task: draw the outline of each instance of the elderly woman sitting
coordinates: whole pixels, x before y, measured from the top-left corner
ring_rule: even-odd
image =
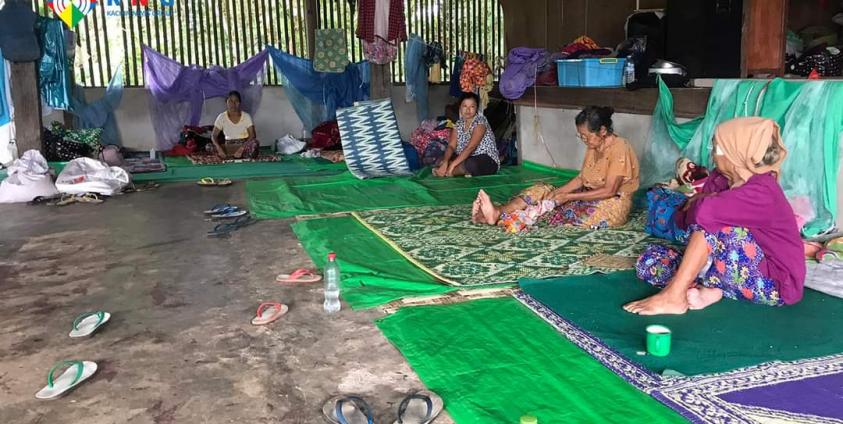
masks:
[[[231,157],[238,159],[243,158],[254,158],[258,156],[260,144],[256,138],[254,123],[249,113],[241,110],[241,94],[237,91],[230,91],[226,99],[226,111],[219,114],[215,121],[211,140],[218,155],[223,159]],[[225,137],[220,143],[221,135]]]
[[[776,123],[767,119],[752,117],[730,120],[718,126],[715,133],[713,158],[717,169],[709,177],[701,193],[688,200],[686,216],[680,216],[678,223],[688,226],[691,236],[684,254],[675,249],[659,245],[650,245],[639,259],[636,267],[639,278],[664,289],[653,296],[627,304],[623,309],[640,315],[683,314],[688,310],[702,309],[726,297],[771,306],[796,303],[801,300],[806,272],[803,247],[794,213],[778,182],[781,165],[787,154]]]
[[[626,223],[632,206],[632,195],[639,186],[639,172],[638,161],[634,151],[628,142],[614,133],[612,127],[613,108],[592,106],[584,109],[574,118],[578,135],[587,148],[581,171],[578,176],[563,186],[556,188],[544,183],[540,183],[526,189],[503,206],[494,205],[488,195],[481,189],[473,205],[472,222],[493,225],[500,225],[510,232],[522,231],[537,223],[540,217],[548,215],[550,224],[590,228],[616,227]]]

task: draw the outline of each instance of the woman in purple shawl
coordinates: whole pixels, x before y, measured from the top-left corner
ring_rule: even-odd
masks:
[[[788,153],[781,140],[778,124],[768,119],[749,117],[727,121],[716,128],[713,146],[713,156],[717,169],[709,178],[701,193],[690,199],[684,216],[676,220],[692,232],[684,255],[672,248],[659,245],[650,245],[639,259],[636,267],[639,278],[664,289],[653,296],[626,304],[623,309],[640,315],[683,314],[688,310],[702,309],[726,297],[764,305],[777,306],[796,303],[801,300],[806,270],[803,247],[794,213],[777,180],[781,165]]]

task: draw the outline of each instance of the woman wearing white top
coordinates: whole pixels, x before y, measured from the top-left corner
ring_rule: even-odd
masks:
[[[251,116],[240,109],[241,97],[239,91],[230,91],[226,99],[226,111],[218,115],[215,121],[212,137],[213,145],[220,157],[224,159],[230,157],[239,158],[255,158],[258,154],[260,145],[256,137],[255,130]],[[224,135],[224,144],[220,143],[220,134]]]

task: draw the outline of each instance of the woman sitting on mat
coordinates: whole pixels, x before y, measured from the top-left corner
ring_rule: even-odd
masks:
[[[243,158],[254,158],[258,156],[260,144],[256,138],[254,125],[250,114],[240,109],[241,101],[241,94],[237,91],[230,91],[226,99],[226,111],[218,115],[215,121],[211,140],[218,155],[224,159],[231,157],[238,159]],[[224,143],[220,144],[221,132],[224,136]]]
[[[472,209],[472,222],[503,226],[509,232],[518,232],[535,224],[541,216],[549,213],[550,224],[589,228],[604,228],[621,226],[627,222],[632,205],[632,195],[639,187],[639,167],[637,157],[629,142],[613,133],[612,120],[613,108],[591,106],[582,110],[575,119],[578,136],[587,147],[582,167],[579,175],[563,186],[555,188],[545,183],[539,183],[524,190],[505,205],[496,206],[482,189],[479,193]]]
[[[442,160],[438,165],[434,166],[433,175],[441,177],[464,176],[479,176],[495,174],[499,170],[500,160],[493,132],[487,120],[483,115],[478,113],[479,97],[472,93],[465,93],[460,99],[460,106],[459,111],[460,117],[451,133],[449,142]]]
[[[681,314],[690,309],[702,309],[725,297],[774,306],[801,301],[806,270],[802,243],[794,213],[777,180],[782,162],[787,154],[776,123],[768,119],[750,117],[731,120],[718,126],[715,132],[713,157],[717,168],[705,185],[703,192],[690,199],[686,219],[691,235],[684,255],[675,249],[659,245],[650,245],[641,256],[636,267],[639,278],[663,289],[659,294],[623,306],[626,311],[642,315]]]

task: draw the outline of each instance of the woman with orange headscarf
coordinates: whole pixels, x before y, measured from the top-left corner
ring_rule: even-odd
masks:
[[[636,267],[639,278],[664,289],[657,294],[625,305],[624,310],[641,315],[681,314],[690,309],[701,309],[725,297],[774,306],[801,301],[806,270],[802,243],[794,213],[778,182],[781,164],[788,153],[782,142],[778,125],[772,120],[755,117],[747,117],[724,122],[716,128],[713,146],[713,158],[717,168],[708,179],[701,193],[692,198],[686,206],[687,213],[678,222],[692,232],[684,255],[672,248],[659,245],[650,245],[639,259]]]

